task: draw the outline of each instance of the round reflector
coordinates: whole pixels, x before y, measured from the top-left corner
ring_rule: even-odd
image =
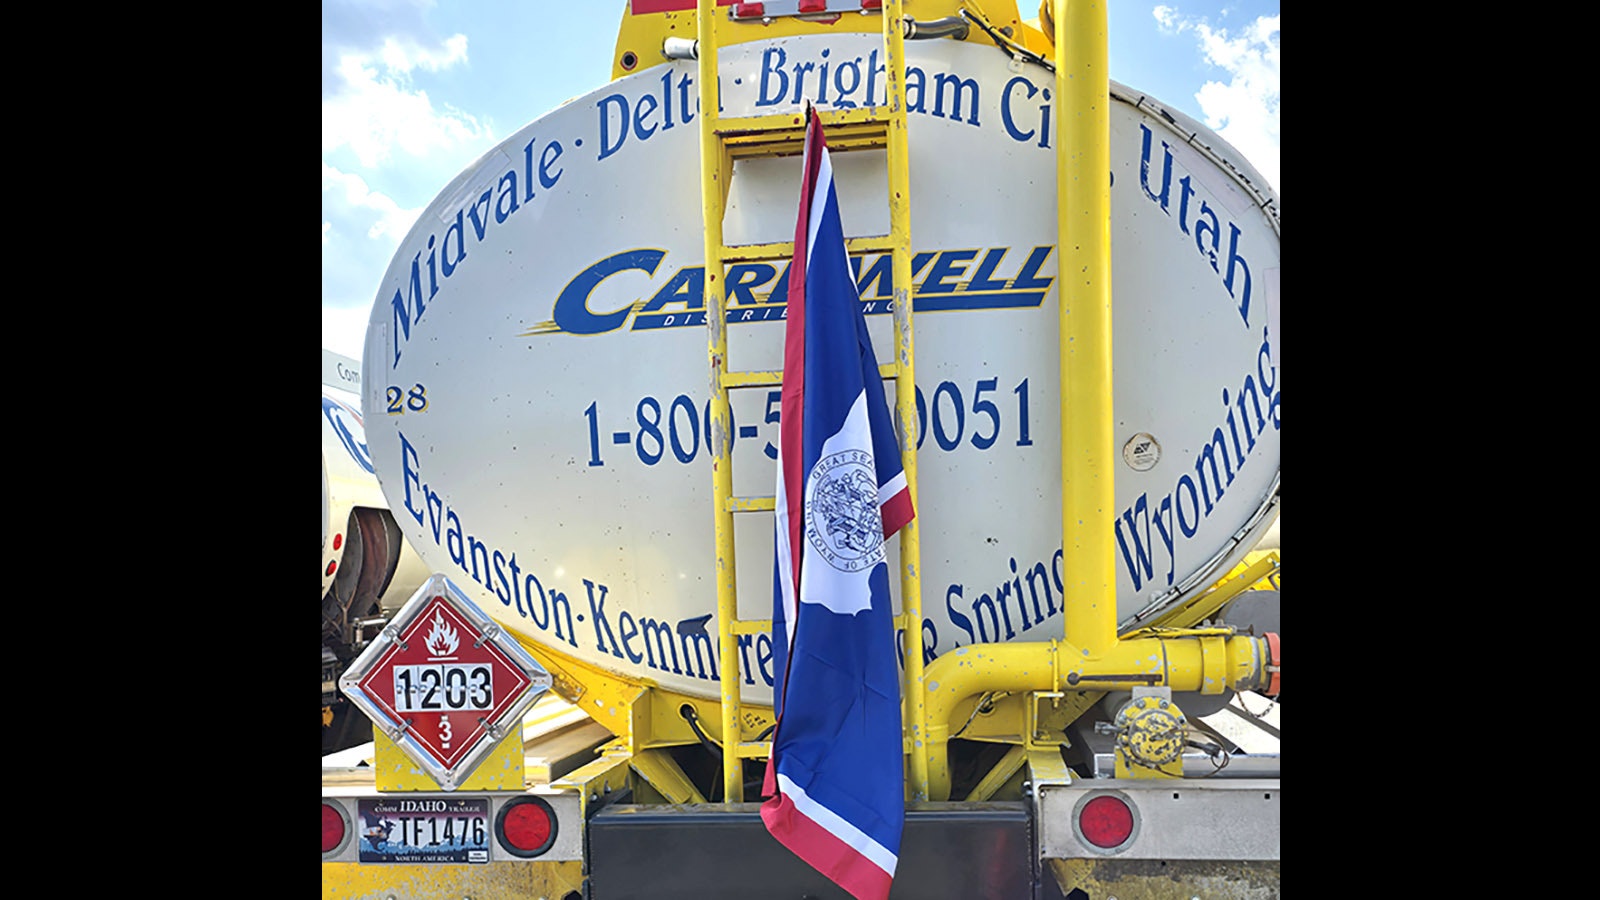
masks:
[[[1101,795],[1091,799],[1081,807],[1079,814],[1079,829],[1085,840],[1097,847],[1104,849],[1117,848],[1128,841],[1133,832],[1134,820],[1132,810],[1124,800],[1112,795]]]
[[[555,813],[548,803],[538,797],[529,795],[512,800],[502,808],[496,819],[496,832],[502,846],[513,855],[525,858],[536,857],[548,851],[554,844],[558,828]]]
[[[347,825],[343,813],[330,803],[324,802],[322,806],[322,853],[326,855],[340,849],[344,842],[347,832]]]

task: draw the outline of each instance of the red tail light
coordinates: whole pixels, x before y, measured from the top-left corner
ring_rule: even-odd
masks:
[[[501,845],[513,855],[525,858],[536,857],[548,851],[554,844],[558,829],[555,813],[548,803],[539,797],[529,795],[512,800],[502,808],[496,819],[495,830]]]
[[[327,855],[340,849],[344,843],[349,829],[343,812],[332,804],[323,801],[322,808],[322,854]]]
[[[1085,840],[1101,849],[1112,849],[1120,847],[1132,837],[1134,826],[1133,812],[1125,801],[1113,795],[1103,794],[1087,801],[1080,809],[1078,815],[1079,829]]]

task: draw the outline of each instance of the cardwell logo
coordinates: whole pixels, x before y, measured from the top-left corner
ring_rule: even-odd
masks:
[[[666,250],[646,248],[624,251],[598,261],[582,270],[567,284],[555,301],[552,320],[541,322],[521,334],[525,337],[557,333],[594,336],[626,328],[636,330],[704,326],[704,266],[665,268]],[[913,310],[921,312],[1039,307],[1054,280],[1054,274],[1040,274],[1055,247],[1046,245],[1013,255],[1012,248],[956,249],[917,252],[911,260]],[[727,319],[730,324],[784,319],[786,307],[789,265],[754,262],[731,265],[727,275]],[[850,258],[866,315],[892,312],[892,256],[887,253],[865,253]],[[610,309],[596,308],[595,293],[612,277],[620,278],[605,291],[613,299],[637,289],[636,299]]]

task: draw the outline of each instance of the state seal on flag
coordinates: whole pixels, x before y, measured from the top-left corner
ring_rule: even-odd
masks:
[[[832,454],[818,461],[808,479],[805,506],[808,541],[833,568],[849,573],[859,572],[884,560],[882,525],[877,483],[871,455],[863,450],[851,449]]]

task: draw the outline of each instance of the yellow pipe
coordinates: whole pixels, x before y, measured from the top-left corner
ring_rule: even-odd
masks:
[[[714,29],[716,19],[714,0],[698,0],[698,73],[701,99],[700,122],[701,174],[705,266],[704,300],[708,323],[712,430],[707,439],[712,453],[716,557],[717,613],[719,637],[722,759],[725,804],[743,801],[742,761],[737,749],[741,739],[737,644],[732,628],[737,615],[735,552],[731,516],[727,511],[727,500],[732,495],[729,432],[731,422],[727,390],[721,379],[727,367],[727,340],[721,258],[723,241],[722,213],[726,191],[722,148],[715,131],[720,101],[717,74],[717,47]]]
[[[1115,562],[1112,544],[1114,455],[1111,310],[1109,100],[1106,11],[1102,0],[1071,0],[1055,18],[1060,346],[1064,568],[1064,636],[1091,657],[1107,651],[1117,642]]]
[[[1220,693],[1222,689],[1251,690],[1267,685],[1268,646],[1265,638],[1237,636],[1213,639],[1148,637],[1119,641],[1098,656],[1085,661],[1083,648],[1061,642],[970,645],[940,656],[925,671],[928,732],[926,755],[930,800],[949,800],[951,781],[948,759],[949,723],[960,702],[986,691],[1130,690],[1135,687],[1167,687],[1176,692]]]
[[[890,105],[888,152],[889,203],[891,234],[901,237],[892,253],[893,304],[897,346],[896,406],[901,427],[902,464],[915,511],[918,503],[916,446],[917,446],[911,284],[909,185],[909,167],[904,99],[904,38],[900,27],[903,0],[888,0],[881,14],[886,51],[887,100]],[[923,685],[924,677],[920,573],[920,528],[915,518],[900,533],[902,613],[905,619],[904,653],[905,657],[904,693],[911,748],[907,777],[912,800],[926,799],[928,786],[926,759],[921,751],[927,728]]]

